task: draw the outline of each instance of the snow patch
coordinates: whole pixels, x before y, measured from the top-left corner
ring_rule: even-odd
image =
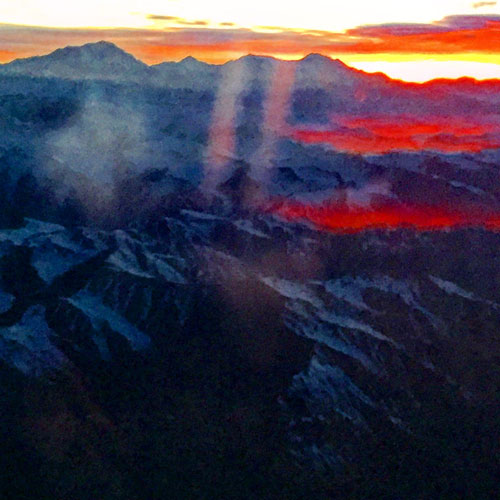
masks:
[[[347,329],[356,330],[369,335],[379,340],[387,342],[399,347],[401,346],[388,337],[379,332],[368,325],[348,317],[343,317],[336,315],[332,313],[322,311],[318,313],[318,317],[322,320],[327,322]]]
[[[97,248],[86,248],[71,239],[70,234],[63,226],[39,221],[32,219],[27,219],[24,228],[0,232],[0,241],[9,242],[16,246],[24,245],[33,249],[31,263],[42,280],[49,284],[57,277],[65,273],[73,267],[97,255]]]
[[[454,283],[449,281],[443,280],[435,276],[429,275],[429,279],[436,285],[445,292],[450,295],[457,295],[464,298],[471,300],[477,300],[474,295],[474,294],[463,289]]]
[[[0,314],[2,314],[9,310],[14,302],[15,301],[15,297],[10,294],[7,293],[0,289]]]
[[[132,350],[141,350],[149,347],[151,341],[149,337],[140,331],[122,316],[103,303],[101,298],[86,291],[81,291],[66,300],[86,315],[92,323],[93,328],[99,331],[106,322],[112,330],[126,338],[129,342]]]
[[[41,247],[36,247],[32,256],[31,263],[42,280],[49,284],[57,277],[64,274],[76,265],[80,264],[97,255],[97,251],[90,250],[86,251],[81,250],[76,253],[71,252],[60,247],[49,244]]]
[[[333,334],[330,328],[325,327],[325,325],[315,321],[308,320],[302,321],[292,318],[285,318],[285,325],[298,335],[312,340],[333,350],[341,353],[359,362],[368,370],[373,373],[377,373],[379,371],[368,357],[359,349],[355,346],[346,342]]]
[[[185,209],[184,208],[181,212],[181,213],[190,217],[205,220],[222,220],[225,218],[218,216],[202,212]]]
[[[248,220],[242,220],[244,219],[233,222],[234,226],[241,230],[257,237],[269,239],[270,237],[261,231],[255,228],[252,222]]]
[[[319,309],[325,306],[323,302],[309,290],[307,286],[299,283],[273,277],[262,277],[261,279],[264,283],[278,292],[285,297],[294,300],[301,300],[310,304]]]
[[[171,265],[166,260],[166,256],[159,254],[149,252],[144,244],[134,239],[122,230],[116,230],[115,237],[118,245],[118,249],[108,257],[107,262],[119,270],[138,277],[149,279],[156,277],[163,277],[166,281],[178,284],[185,284],[187,280]]]
[[[332,365],[317,354],[311,360],[307,370],[293,377],[292,392],[296,391],[302,394],[307,394],[308,404],[314,406],[313,414],[332,410],[359,424],[365,422],[360,411],[364,406],[376,407],[375,403],[360,389],[350,379],[341,368]]]
[[[9,241],[16,245],[22,245],[29,239],[41,235],[46,236],[54,233],[66,231],[64,227],[56,224],[49,223],[27,218],[25,219],[26,223],[24,227],[17,229],[0,231],[0,241]]]
[[[28,309],[18,323],[8,327],[0,328],[0,358],[10,365],[27,375],[40,375],[46,370],[60,368],[67,360],[63,353],[52,344],[50,338],[54,334],[46,323],[44,307],[37,305]]]
[[[452,180],[453,181],[449,181],[449,184],[454,187],[458,188],[462,188],[467,190],[475,194],[480,195],[484,195],[487,193],[483,190],[475,187],[458,181]]]
[[[337,280],[331,280],[323,283],[321,282],[315,282],[313,283],[324,287],[325,291],[337,298],[342,300],[359,309],[370,311],[372,311],[372,309],[368,307],[363,298],[362,293],[363,288],[359,286],[359,284],[348,277],[344,277]]]

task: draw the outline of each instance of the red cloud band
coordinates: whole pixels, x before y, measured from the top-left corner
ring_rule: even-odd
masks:
[[[488,149],[500,148],[500,125],[483,121],[472,121],[471,116],[467,119],[455,116],[451,118],[427,117],[423,119],[418,117],[388,115],[383,117],[352,117],[342,116],[332,118],[332,128],[327,130],[309,129],[297,129],[292,132],[292,138],[299,141],[312,144],[317,143],[328,144],[338,150],[363,154],[368,153],[379,154],[394,151],[409,151],[432,150],[444,152],[477,152]]]
[[[485,227],[492,230],[500,230],[500,215],[469,211],[454,211],[440,207],[422,206],[383,205],[372,207],[350,207],[344,203],[334,203],[318,206],[302,204],[294,202],[279,202],[271,205],[267,210],[288,220],[306,220],[325,230],[341,233],[354,233],[369,229],[391,229],[409,227],[423,231],[462,227]]]

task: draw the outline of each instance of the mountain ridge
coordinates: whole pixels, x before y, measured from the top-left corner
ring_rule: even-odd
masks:
[[[219,67],[189,59],[155,68],[142,64],[111,43],[63,49],[33,62],[42,76],[0,76],[0,315],[0,388],[5,416],[0,418],[0,433],[7,453],[0,453],[0,493],[6,470],[6,498],[73,498],[160,498],[166,490],[172,498],[290,498],[496,498],[500,440],[496,440],[500,403],[500,286],[500,234],[495,227],[457,227],[446,207],[500,214],[500,128],[498,91],[415,90],[366,76],[319,54],[289,63],[261,56],[248,56]],[[65,75],[72,79],[43,78],[44,65]],[[11,477],[23,484],[22,491],[13,490]],[[399,151],[382,154],[389,143]],[[77,81],[86,75],[100,80]]]
[[[164,61],[150,65],[111,42],[102,39],[101,41],[59,48],[48,54],[16,59],[0,65],[0,74],[21,74],[45,77],[59,77],[68,79],[141,80],[146,74],[158,83],[162,82],[164,75],[153,74],[167,69],[178,68],[189,69],[190,73],[198,68],[210,73],[217,73],[228,64],[238,61],[248,61],[255,58],[272,62],[296,64],[300,67],[306,65],[328,64],[338,71],[349,71],[353,75],[405,86],[411,88],[448,85],[453,84],[465,86],[472,85],[483,87],[500,87],[500,79],[491,79],[479,80],[466,76],[456,79],[438,78],[424,82],[409,82],[392,78],[382,72],[370,73],[351,67],[339,59],[313,52],[297,60],[286,60],[264,55],[248,54],[221,64],[213,64],[188,56],[179,61]],[[80,75],[76,63],[83,65]],[[101,65],[107,61],[108,65]],[[94,63],[94,67],[87,65]]]
[[[73,79],[83,76],[88,79],[115,79],[117,75],[127,73],[132,80],[144,72],[149,71],[149,66],[114,44],[106,41],[101,41],[80,46],[69,46],[58,49],[44,56],[36,56],[24,59],[17,59],[0,67],[0,71],[5,71],[17,74],[25,74],[33,76],[54,77]]]

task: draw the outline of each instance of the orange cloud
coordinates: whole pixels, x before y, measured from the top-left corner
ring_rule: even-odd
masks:
[[[400,24],[360,27],[346,31],[346,43],[336,43],[322,46],[322,50],[341,50],[356,53],[402,53],[451,54],[459,54],[467,52],[484,53],[500,53],[500,16],[449,16],[438,23],[428,24]],[[348,37],[352,37],[349,43]]]
[[[271,26],[249,29],[235,27],[231,22],[221,23],[216,27],[210,27],[207,20],[190,20],[172,16],[161,16],[152,14],[148,17],[159,22],[155,29],[57,29],[0,25],[0,57],[4,60],[47,53],[64,45],[85,43],[105,39],[115,43],[150,64],[164,61],[181,59],[189,55],[210,62],[220,63],[249,53],[293,59],[298,59],[312,52],[348,59],[353,56],[379,57],[381,61],[399,56],[404,57],[421,57],[425,54],[447,56],[459,59],[468,55],[483,60],[487,57],[490,62],[500,61],[500,16],[471,15],[467,16],[450,16],[438,22],[427,24],[398,24],[362,26],[340,33],[317,30],[302,30]]]

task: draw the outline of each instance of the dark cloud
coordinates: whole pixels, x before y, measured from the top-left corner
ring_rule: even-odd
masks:
[[[320,47],[320,51],[370,54],[374,53],[439,54],[486,53],[491,54],[500,52],[500,15],[458,15],[446,17],[440,21],[428,24],[389,24],[361,26],[347,31],[347,37],[340,36],[330,44],[325,44]]]
[[[454,30],[470,30],[483,29],[496,24],[500,24],[500,15],[458,15],[454,16],[449,16],[444,18],[439,24]]]
[[[154,20],[171,21],[175,21],[181,18],[175,16],[155,15],[151,14],[147,16],[147,19]]]
[[[392,24],[366,25],[347,30],[347,34],[352,36],[363,37],[399,36],[418,35],[422,34],[443,32],[449,30],[444,26],[440,26],[436,24],[423,24],[401,23],[390,23]]]
[[[348,35],[364,37],[383,37],[384,35],[397,36],[405,36],[443,33],[455,31],[476,30],[483,29],[494,23],[500,23],[500,15],[457,15],[453,16],[448,16],[437,22],[429,24],[419,23],[397,23],[374,25],[366,25],[347,30]]]
[[[497,5],[497,2],[495,1],[482,1],[474,3],[473,2],[472,6],[474,9],[483,8],[481,7],[493,6]]]
[[[189,21],[185,20],[179,20],[178,23],[183,25],[190,26],[205,26],[209,25],[209,22],[204,20]]]
[[[194,21],[175,16],[157,15],[151,14],[147,16],[147,19],[159,21],[166,21],[170,23],[191,26],[206,26],[210,23],[205,20],[194,20]]]

